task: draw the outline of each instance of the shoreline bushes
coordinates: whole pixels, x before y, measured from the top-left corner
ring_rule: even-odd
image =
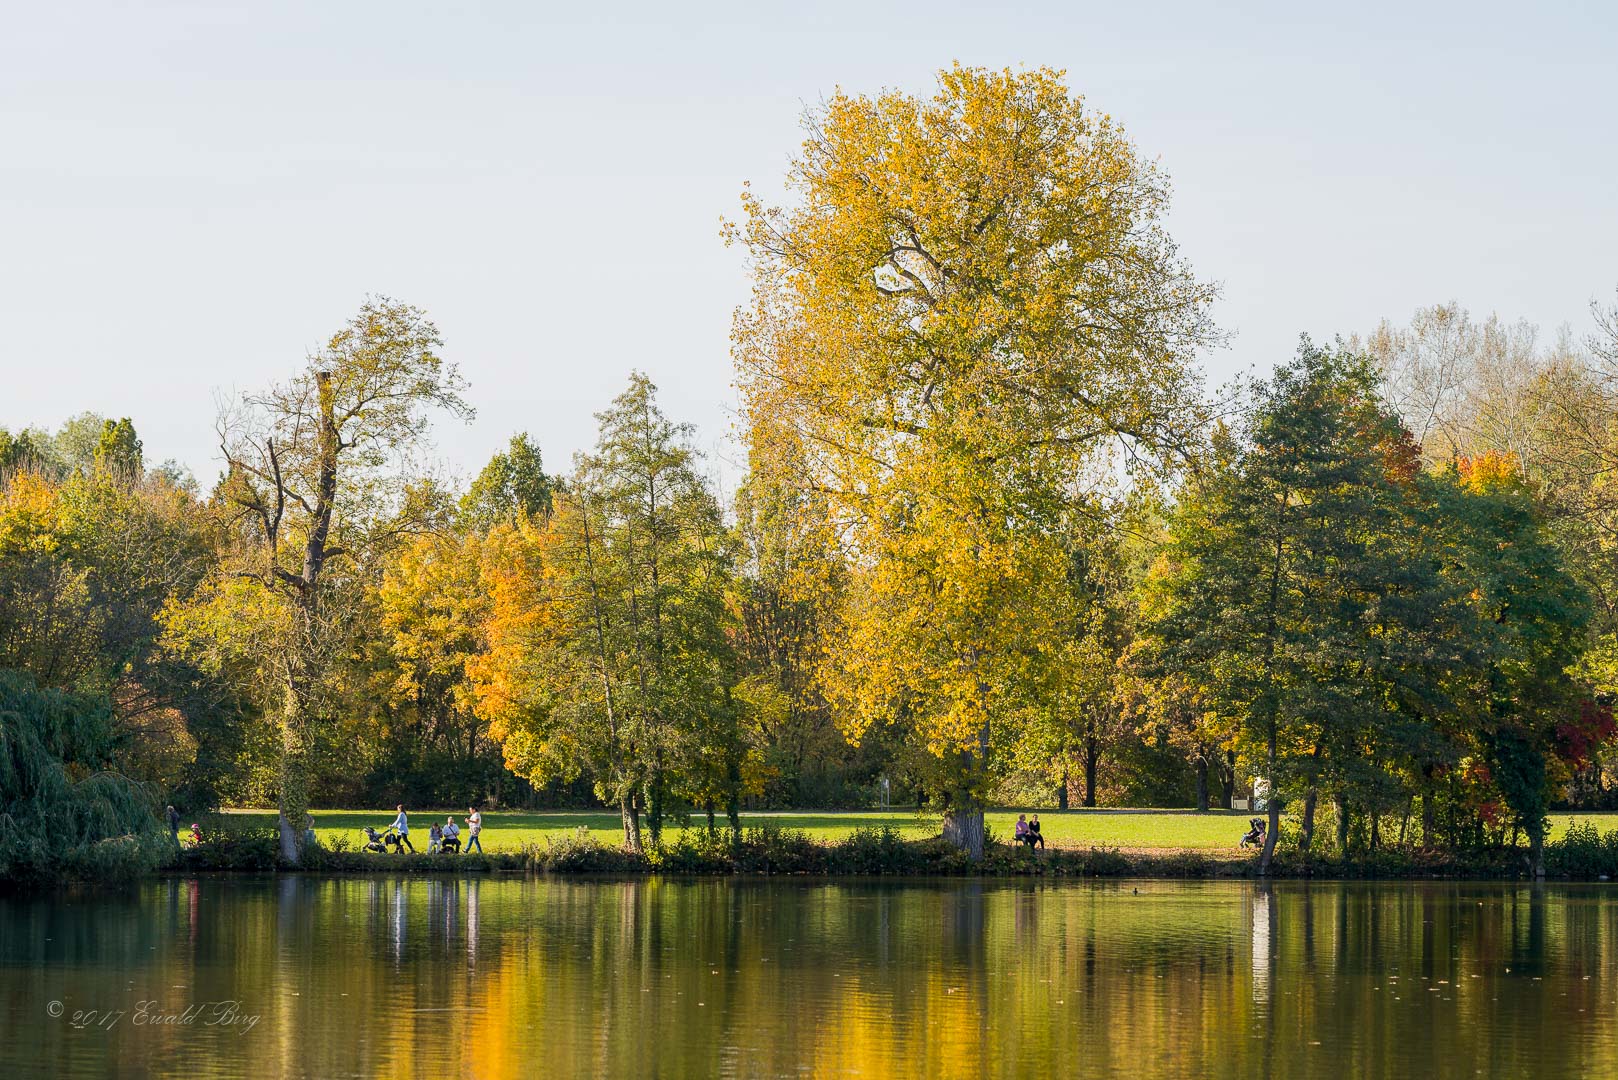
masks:
[[[300,870],[331,873],[510,873],[576,875],[955,877],[1009,877],[1205,879],[1259,878],[1258,857],[1225,858],[1194,850],[1142,854],[1109,848],[1052,848],[1035,856],[1009,844],[990,842],[980,864],[940,837],[909,841],[891,827],[860,829],[836,841],[819,841],[798,830],[764,827],[744,830],[739,837],[697,829],[678,830],[668,842],[635,853],[583,829],[563,838],[485,854],[374,854],[357,851],[340,841],[331,848],[311,849]],[[1458,853],[1391,847],[1351,857],[1303,857],[1292,851],[1278,852],[1270,876],[1293,879],[1389,880],[1526,880],[1532,877],[1523,849],[1501,847]],[[183,852],[165,868],[171,873],[287,870],[277,861],[273,829],[257,829],[219,834]],[[1574,881],[1618,877],[1618,828],[1602,835],[1592,824],[1580,824],[1546,846],[1547,869],[1551,878]]]

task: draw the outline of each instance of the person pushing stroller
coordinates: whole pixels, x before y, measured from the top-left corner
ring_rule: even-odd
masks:
[[[1263,818],[1256,817],[1250,819],[1250,827],[1248,832],[1242,836],[1239,842],[1239,847],[1245,848],[1250,847],[1261,847],[1265,841],[1267,829],[1267,821]]]
[[[414,854],[416,850],[409,838],[409,828],[407,814],[402,804],[396,806],[397,815],[391,826],[398,834],[398,844],[403,848],[407,848]]]
[[[408,816],[402,804],[398,804],[396,818],[388,825],[383,833],[379,833],[369,825],[362,828],[368,840],[361,850],[368,852],[381,853],[392,847],[396,854],[407,848],[414,854],[416,850],[409,839]]]

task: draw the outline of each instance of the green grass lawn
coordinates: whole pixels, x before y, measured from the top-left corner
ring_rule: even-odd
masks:
[[[1143,850],[1234,850],[1250,813],[1212,810],[1204,815],[1182,810],[1101,810],[1039,811],[1042,829],[1049,845],[1067,847],[1112,847]],[[510,850],[586,828],[603,842],[614,842],[621,833],[617,814],[589,811],[495,812],[484,813],[483,846],[489,850]],[[743,814],[743,827],[771,824],[803,831],[823,841],[842,838],[857,828],[891,826],[913,839],[939,834],[938,817],[902,810],[888,811],[823,812],[807,811],[759,812]],[[364,824],[381,829],[394,820],[392,810],[315,810],[317,836],[325,843],[339,836],[358,846]],[[1591,820],[1603,831],[1618,827],[1618,813],[1574,814],[1552,814],[1553,836],[1563,831],[1572,819]],[[418,850],[425,850],[430,822],[444,820],[445,812],[412,811],[410,815],[411,838]],[[991,811],[986,817],[997,838],[1010,839],[1018,811]],[[273,810],[230,810],[230,820],[269,825],[276,819]],[[692,816],[691,827],[705,826],[705,818]],[[464,833],[465,810],[454,814]]]

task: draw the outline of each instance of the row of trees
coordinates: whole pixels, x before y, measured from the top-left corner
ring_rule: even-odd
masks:
[[[1215,292],[1182,262],[1162,225],[1169,185],[1109,118],[1093,113],[1050,70],[1018,73],[945,70],[934,97],[837,95],[813,116],[782,209],[748,192],[727,237],[747,251],[756,284],[733,329],[749,452],[746,479],[727,503],[642,375],[600,415],[599,441],[562,477],[546,473],[536,444],[521,434],[464,488],[423,460],[431,419],[470,417],[463,383],[423,312],[373,299],[288,382],[234,402],[218,419],[223,474],[205,495],[172,466],[146,469],[132,424],[84,416],[57,433],[0,434],[0,665],[109,703],[116,767],[197,801],[279,802],[284,855],[298,858],[303,811],[314,801],[592,801],[617,809],[629,847],[694,812],[737,825],[744,804],[857,804],[880,776],[942,811],[946,836],[979,853],[989,800],[1211,804],[1261,779],[1273,795],[1267,865],[1289,805],[1306,851],[1330,806],[1338,849],[1381,842],[1386,827],[1433,845],[1470,845],[1521,832],[1536,853],[1553,798],[1604,798],[1618,642],[1617,502],[1608,495],[1617,448],[1618,317],[1603,312],[1594,341],[1539,347],[1530,332],[1439,308],[1326,349],[1306,346],[1269,381],[1210,402],[1194,357],[1220,339],[1208,316]]]
[[[742,798],[817,804],[856,802],[884,759],[846,745],[809,684],[788,685],[812,644],[814,602],[791,551],[772,551],[782,510],[751,487],[737,500],[748,522],[733,524],[702,473],[687,430],[661,415],[652,384],[640,375],[602,417],[601,443],[564,479],[547,474],[533,441],[520,434],[463,490],[421,468],[414,457],[434,408],[465,414],[457,372],[440,358],[436,328],[408,305],[373,300],[289,383],[231,404],[219,421],[226,471],[206,497],[174,470],[144,470],[132,423],[78,417],[57,434],[23,432],[0,480],[0,666],[101,702],[113,722],[101,764],[158,785],[182,806],[274,800],[294,823],[311,803],[549,801],[578,805],[596,795],[624,812],[626,842],[639,847],[643,817],[655,839],[672,814],[725,812],[735,826]],[[57,449],[92,421],[106,444],[73,458]],[[296,859],[299,837],[284,829],[285,854]]]
[[[1310,851],[1320,795],[1334,797],[1341,850],[1355,813],[1368,814],[1373,830],[1382,816],[1420,798],[1425,843],[1465,843],[1469,832],[1505,817],[1523,829],[1537,866],[1553,782],[1569,778],[1556,764],[1580,764],[1592,743],[1613,734],[1610,714],[1594,707],[1572,673],[1584,650],[1589,602],[1552,538],[1548,523],[1512,457],[1492,452],[1424,469],[1416,442],[1379,400],[1377,373],[1367,358],[1305,345],[1297,360],[1260,388],[1240,430],[1216,437],[1209,467],[1187,479],[1168,522],[1168,540],[1142,585],[1141,618],[1123,670],[1142,679],[1159,712],[1206,744],[1234,746],[1271,788],[1265,867],[1279,837],[1282,799],[1300,802],[1300,850]]]

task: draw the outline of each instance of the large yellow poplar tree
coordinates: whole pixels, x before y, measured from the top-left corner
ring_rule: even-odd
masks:
[[[852,739],[877,723],[901,724],[937,765],[937,788],[947,794],[946,834],[974,855],[982,853],[982,800],[993,777],[996,741],[1014,737],[1031,695],[1047,691],[1063,650],[1066,558],[1062,542],[1084,511],[1081,480],[1104,446],[1122,444],[1126,460],[1143,460],[1177,445],[1200,391],[1188,358],[1212,333],[1206,312],[1214,290],[1192,278],[1161,224],[1169,187],[1158,167],[1141,159],[1118,125],[1070,94],[1059,71],[991,71],[957,66],[944,71],[931,99],[888,91],[874,98],[837,93],[807,120],[807,138],[789,173],[790,205],[777,209],[746,192],[743,219],[726,228],[750,252],[755,273],[754,300],[737,314],[734,338],[746,411],[753,425],[792,432],[841,526],[852,577],[822,677]]]

